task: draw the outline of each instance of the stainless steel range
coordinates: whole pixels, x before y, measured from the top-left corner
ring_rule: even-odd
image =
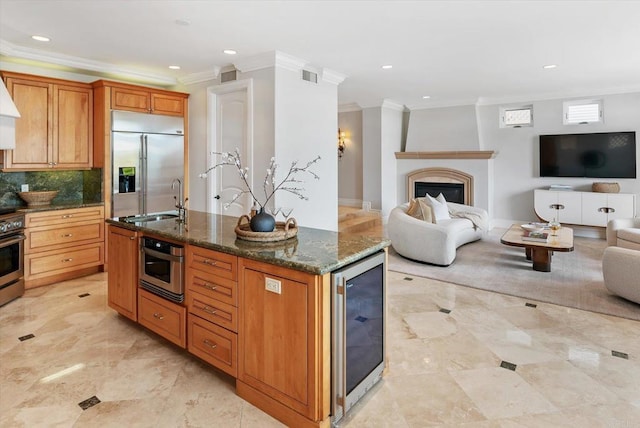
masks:
[[[24,255],[23,242],[25,238],[24,233],[24,227],[25,219],[23,214],[16,213],[14,209],[0,208],[0,306],[5,304],[14,299],[23,295],[24,291]]]

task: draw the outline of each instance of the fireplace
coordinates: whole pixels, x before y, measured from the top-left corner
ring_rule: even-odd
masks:
[[[465,203],[464,196],[464,184],[462,183],[425,182],[417,181],[414,185],[414,194],[416,198],[423,197],[427,194],[435,198],[441,193],[444,197],[446,201],[463,204]]]
[[[449,168],[424,168],[407,174],[407,185],[408,201],[418,197],[422,197],[427,193],[435,197],[441,192],[447,201],[465,204],[466,205],[473,205],[473,199],[474,192],[472,176],[461,171]]]

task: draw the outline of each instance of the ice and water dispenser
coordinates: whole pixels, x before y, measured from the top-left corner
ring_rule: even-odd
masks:
[[[136,167],[119,167],[119,193],[131,193],[136,191]]]

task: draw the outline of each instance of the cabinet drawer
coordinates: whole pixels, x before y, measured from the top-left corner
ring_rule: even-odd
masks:
[[[233,306],[237,306],[237,282],[227,279],[205,272],[193,269],[187,269],[187,290],[201,294]]]
[[[199,357],[210,364],[234,377],[237,377],[237,335],[234,333],[203,320],[195,316],[189,315],[189,324],[188,329],[189,333],[188,348],[189,352]]]
[[[237,256],[219,252],[194,246],[189,246],[187,252],[187,263],[190,268],[196,269],[235,281],[237,280]]]
[[[25,254],[25,279],[28,280],[76,270],[100,265],[104,263],[104,243],[94,243],[61,250],[56,250],[33,254]]]
[[[219,301],[198,293],[187,292],[187,305],[190,313],[198,316],[206,320],[232,331],[237,332],[237,308],[231,305]]]
[[[138,289],[138,322],[166,339],[183,348],[186,346],[186,333],[185,329],[186,321],[186,308],[173,303],[161,298],[142,289]]]
[[[32,252],[40,251],[55,247],[59,248],[77,245],[81,244],[85,241],[104,241],[104,224],[102,219],[65,226],[29,228],[25,229],[26,238],[25,253],[28,254]]]
[[[104,220],[104,209],[101,205],[96,207],[92,207],[72,209],[46,211],[27,214],[25,220],[25,227],[29,228],[41,226],[48,226],[56,224],[67,224],[70,222],[90,220]]]

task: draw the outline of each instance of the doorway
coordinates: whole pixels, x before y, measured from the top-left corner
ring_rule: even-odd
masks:
[[[220,162],[222,158],[214,153],[234,152],[237,148],[244,166],[249,167],[248,182],[252,184],[253,158],[253,107],[252,78],[223,84],[208,89],[208,126],[207,165],[212,166]],[[239,176],[237,169],[232,166],[227,166],[214,169],[208,174],[207,183],[207,212],[238,217],[249,213],[252,203],[251,196],[244,194],[233,203],[234,195],[242,193],[246,188]]]

